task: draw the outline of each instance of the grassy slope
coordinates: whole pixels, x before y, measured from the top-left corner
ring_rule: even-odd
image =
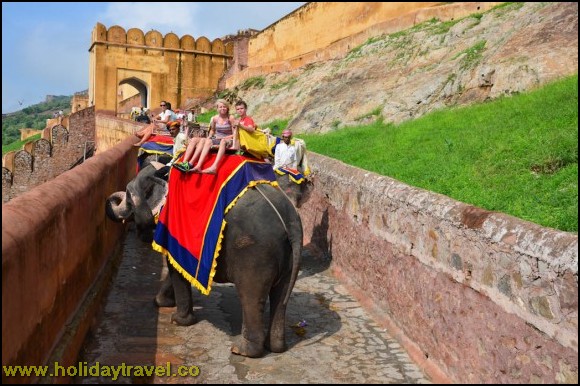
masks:
[[[577,75],[525,94],[503,98],[484,104],[436,112],[422,118],[395,126],[378,123],[373,125],[348,128],[323,135],[301,135],[307,142],[309,150],[335,158],[358,167],[397,179],[408,184],[444,194],[457,200],[491,210],[505,213],[546,226],[566,231],[577,232],[578,226],[578,92]]]

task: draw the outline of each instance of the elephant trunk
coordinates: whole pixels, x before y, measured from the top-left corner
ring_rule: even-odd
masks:
[[[109,218],[117,222],[121,222],[129,219],[133,213],[132,209],[128,203],[126,193],[121,191],[122,192],[116,192],[109,196],[106,203],[106,213]]]

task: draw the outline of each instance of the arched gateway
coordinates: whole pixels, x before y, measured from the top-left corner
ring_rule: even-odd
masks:
[[[218,86],[218,82],[228,67],[233,56],[233,43],[224,44],[220,38],[211,42],[205,37],[200,37],[196,40],[188,34],[180,38],[173,33],[167,33],[164,38],[159,31],[151,30],[145,34],[140,29],[132,28],[126,32],[121,26],[113,26],[108,29],[101,23],[97,23],[92,32],[92,43],[90,48],[89,83],[89,105],[94,105],[96,110],[109,112],[126,118],[132,107],[141,106],[156,109],[160,100],[166,100],[172,103],[173,108],[188,107],[213,95]]]

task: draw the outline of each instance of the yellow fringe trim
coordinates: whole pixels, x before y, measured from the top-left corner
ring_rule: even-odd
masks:
[[[152,247],[155,251],[160,252],[163,256],[167,256],[169,261],[174,268],[191,284],[203,294],[208,296],[212,288],[208,285],[207,289],[195,278],[189,274],[186,270],[182,268],[168,251],[153,241],[152,243]],[[214,271],[214,267],[212,267],[212,271]],[[210,272],[210,276],[213,277],[213,276]]]
[[[283,172],[278,169],[274,169],[274,171],[278,174],[282,176],[286,174],[287,174],[290,180],[291,181],[297,184],[301,184],[305,179],[304,177],[299,179],[295,179],[291,174]]]

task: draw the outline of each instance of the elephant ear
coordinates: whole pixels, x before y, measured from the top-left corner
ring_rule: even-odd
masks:
[[[146,199],[148,204],[151,209],[154,216],[160,212],[161,208],[165,203],[166,196],[168,192],[168,182],[165,180],[154,175],[149,177],[151,181],[151,187],[150,194],[146,195]]]
[[[150,164],[146,168],[142,169],[137,178],[128,184],[127,189],[133,199],[137,211],[147,210],[154,216],[159,213],[162,205],[164,204],[166,195],[168,191],[168,183],[163,179],[156,176],[156,168]]]

